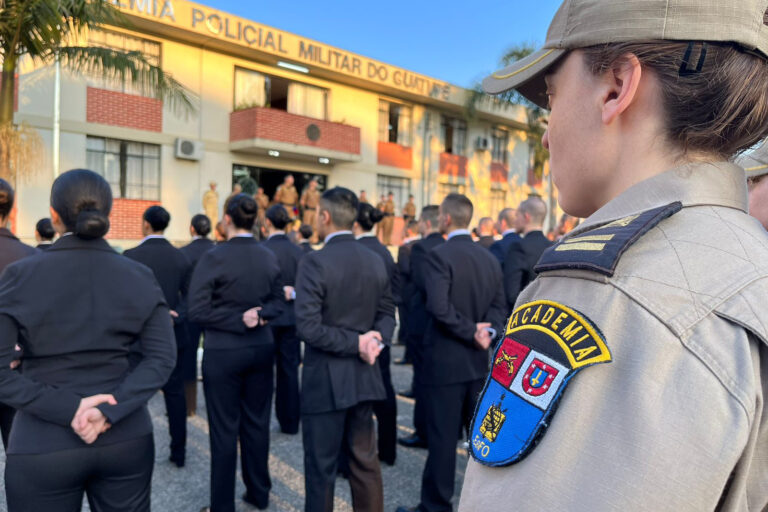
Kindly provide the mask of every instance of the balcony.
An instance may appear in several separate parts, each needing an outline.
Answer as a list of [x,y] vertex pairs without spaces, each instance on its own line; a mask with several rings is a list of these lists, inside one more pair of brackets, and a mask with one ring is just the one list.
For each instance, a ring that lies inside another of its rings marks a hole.
[[339,123],[325,121],[289,113],[281,110],[262,107],[254,107],[230,113],[230,151],[264,154],[271,149],[296,158],[315,158],[322,157],[337,161],[353,162],[361,159],[361,143],[360,128]]
[[87,87],[87,100],[86,119],[88,123],[95,123],[162,133],[163,119],[163,102],[158,99],[130,94],[91,87]]
[[378,143],[377,160],[378,164],[409,170],[412,168],[412,148],[394,143],[379,141]]
[[491,181],[495,183],[506,183],[508,179],[508,170],[506,165],[500,162],[492,162],[490,167],[491,175]]
[[439,174],[442,175],[460,178],[466,178],[467,174],[467,165],[468,161],[467,157],[449,153],[440,153],[440,165]]

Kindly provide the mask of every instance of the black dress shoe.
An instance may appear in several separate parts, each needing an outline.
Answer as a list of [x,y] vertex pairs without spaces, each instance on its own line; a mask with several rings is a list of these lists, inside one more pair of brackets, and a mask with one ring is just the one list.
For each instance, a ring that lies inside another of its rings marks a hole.
[[266,510],[268,506],[268,502],[261,504],[260,504],[255,500],[250,498],[246,492],[242,496],[242,500],[249,505],[256,508],[260,510]]
[[179,468],[180,468],[184,467],[185,463],[185,461],[183,457],[179,457],[171,456],[170,455],[169,460],[171,462]]
[[415,396],[412,389],[404,391],[403,391],[396,393],[399,395],[406,398],[414,398]]
[[397,442],[401,445],[406,447],[415,448],[427,448],[427,441],[415,433],[409,436],[398,438]]
[[389,458],[379,456],[379,461],[389,466],[394,466],[395,464],[395,457]]

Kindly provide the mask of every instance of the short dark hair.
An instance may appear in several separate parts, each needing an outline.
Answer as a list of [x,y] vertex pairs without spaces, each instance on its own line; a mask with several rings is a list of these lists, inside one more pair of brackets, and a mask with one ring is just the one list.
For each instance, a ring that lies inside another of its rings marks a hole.
[[252,230],[258,211],[258,207],[256,201],[249,195],[241,193],[230,198],[226,206],[226,214],[230,216],[235,226],[240,229]]
[[313,234],[313,227],[308,224],[302,224],[299,229],[299,232],[302,238],[307,240],[311,238]]
[[473,213],[473,204],[467,197],[461,194],[452,193],[447,195],[441,204],[442,212],[451,216],[451,223],[454,227],[461,228],[467,228],[471,221]]
[[55,232],[50,218],[43,218],[38,221],[35,228],[37,232],[43,240],[51,240],[55,237]]
[[419,222],[411,218],[406,225],[406,229],[415,231],[419,228],[418,227]]
[[202,214],[197,214],[191,218],[191,225],[193,229],[198,236],[205,237],[211,232],[211,221],[206,215]]
[[429,221],[432,226],[436,228],[439,214],[439,205],[428,205],[423,207],[421,212],[420,221],[424,222]]
[[9,183],[5,180],[0,178],[0,218],[7,218],[12,210],[15,198],[15,194],[13,189]]
[[164,231],[167,228],[170,221],[170,215],[168,211],[161,206],[157,205],[153,205],[146,209],[143,215],[143,220],[149,223],[153,231],[158,232]]
[[291,221],[291,219],[284,207],[281,205],[273,205],[267,209],[266,213],[266,217],[272,224],[275,228],[279,230],[283,230]]
[[103,177],[92,171],[84,169],[75,169],[66,172],[57,177],[52,186],[51,193],[51,206],[59,215],[66,229],[81,238],[86,239],[94,239],[103,237],[109,230],[110,225],[109,220],[112,204],[112,192],[110,186]]
[[342,187],[335,187],[328,190],[322,194],[320,204],[321,209],[329,212],[332,222],[336,227],[347,230],[351,229],[356,219],[359,202],[356,195],[349,189]]
[[384,213],[380,210],[367,203],[358,203],[358,212],[356,221],[364,231],[369,231],[384,218]]
[[513,208],[503,208],[499,213],[498,218],[498,222],[505,221],[508,226],[510,226],[514,223],[516,210]]

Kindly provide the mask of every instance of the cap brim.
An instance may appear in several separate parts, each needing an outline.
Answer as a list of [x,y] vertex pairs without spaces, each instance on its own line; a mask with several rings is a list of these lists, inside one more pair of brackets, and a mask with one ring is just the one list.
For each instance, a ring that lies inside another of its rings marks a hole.
[[482,83],[483,90],[489,94],[498,94],[515,89],[530,101],[543,108],[547,108],[546,87],[544,77],[549,69],[562,57],[566,54],[567,50],[559,49],[542,49],[533,53],[505,68],[500,70],[485,78]]
[[746,175],[748,178],[752,178],[768,174],[768,141],[761,143],[761,146],[750,152],[742,155],[737,158],[735,163],[745,169]]

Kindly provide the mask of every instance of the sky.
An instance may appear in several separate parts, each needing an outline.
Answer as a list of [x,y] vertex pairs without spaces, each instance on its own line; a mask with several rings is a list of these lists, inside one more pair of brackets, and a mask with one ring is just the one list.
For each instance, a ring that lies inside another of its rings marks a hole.
[[544,42],[549,24],[562,0],[505,1],[449,0],[380,0],[375,2],[344,0],[313,1],[299,0],[280,1],[246,0],[196,0],[202,4],[348,51],[468,88],[498,68],[500,58],[511,45],[529,42],[539,46]]

